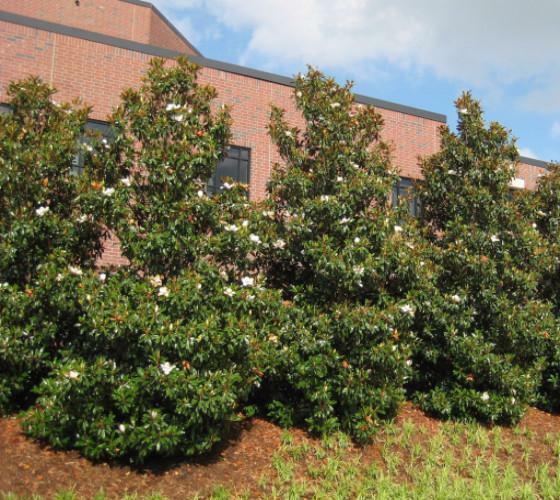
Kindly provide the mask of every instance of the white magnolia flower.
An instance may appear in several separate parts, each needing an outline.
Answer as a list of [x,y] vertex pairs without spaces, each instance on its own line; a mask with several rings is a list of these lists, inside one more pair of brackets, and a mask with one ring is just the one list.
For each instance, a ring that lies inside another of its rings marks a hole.
[[126,426],[124,424],[120,424],[118,427],[119,432],[124,433],[126,430]]
[[168,297],[170,292],[168,288],[164,286],[163,286],[158,289],[158,296]]
[[403,229],[401,226],[397,225],[395,225],[394,228],[395,233],[400,233],[404,230]]
[[249,237],[250,241],[252,241],[254,243],[259,244],[261,241],[260,237],[258,235],[252,234]]
[[407,314],[411,316],[414,316],[414,311],[413,307],[407,304],[406,304],[402,306],[401,305],[400,310],[403,314]]
[[[56,279],[57,282],[61,282],[62,281],[64,277],[63,274],[59,273],[58,273],[55,279]],[[7,282],[6,285],[7,287]]]
[[497,235],[492,235],[490,238],[490,240],[494,243],[499,242],[500,240]]
[[88,152],[93,152],[93,147],[91,145],[87,144],[85,144],[84,147]]
[[104,282],[106,281],[106,273],[100,273],[98,276],[99,281]]
[[161,287],[162,285],[162,280],[161,276],[157,275],[149,277],[149,280],[150,284],[154,287]]
[[264,217],[273,218],[274,218],[274,214],[275,215],[273,211],[263,211],[262,214]]
[[184,116],[183,114],[173,115],[173,120],[175,120],[177,122],[183,122],[184,120]]
[[250,287],[254,285],[254,278],[247,276],[241,278],[241,282],[242,286],[246,287]]
[[74,370],[70,370],[66,375],[66,377],[72,380],[74,380],[78,378],[80,374],[79,372]]
[[205,194],[203,190],[198,190],[197,192],[197,196],[200,198],[204,198]]
[[533,228],[537,228],[537,224],[533,222],[532,225]]
[[248,220],[244,220],[242,223],[242,227],[246,228],[247,226],[248,228],[249,222]]
[[153,419],[157,418],[158,415],[157,411],[153,410],[151,410],[150,413],[150,417]]
[[486,402],[487,401],[489,400],[489,396],[488,392],[484,392],[481,396],[481,399]]
[[79,267],[70,265],[68,267],[68,271],[73,275],[80,276],[84,273],[82,271]]
[[225,295],[231,298],[232,297],[235,295],[235,291],[233,290],[229,287],[228,287],[224,289],[224,295]]
[[449,171],[448,169],[448,174],[451,175],[456,175],[456,171],[454,169],[450,169]]
[[468,109],[466,108],[460,108],[458,111],[459,113],[464,115],[468,114]]
[[343,182],[344,180],[345,179],[341,176],[337,176],[337,182]]
[[330,104],[330,107],[334,109],[339,108],[341,104],[338,102],[334,102]]
[[226,225],[224,228],[225,231],[230,232],[237,232],[239,228],[234,224],[230,224],[232,225]]
[[451,297],[451,300],[455,303],[460,303],[461,301],[461,297],[459,295],[455,294]]
[[544,211],[540,210],[539,211],[538,209],[537,214],[542,217],[546,216],[546,213]]
[[514,404],[516,403],[516,401],[515,397],[512,397],[511,399],[511,403]]
[[283,239],[278,239],[273,243],[273,247],[277,249],[282,249],[285,247],[286,243]]
[[87,216],[85,215],[81,215],[81,216],[77,218],[77,222],[80,223],[85,223],[87,220]]
[[321,195],[320,200],[324,202],[330,201],[328,200],[330,199],[329,195]]
[[354,239],[354,243],[356,244],[360,243],[361,239],[359,237],[355,237]]
[[344,218],[340,219],[339,223],[344,224],[348,224],[346,223],[350,222],[350,218],[346,217],[342,217]]
[[301,98],[303,94],[302,93],[301,91],[297,91],[296,96],[299,98]]
[[199,282],[196,286],[196,287],[199,291],[202,287],[202,284],[200,283]]
[[127,187],[130,187],[131,185],[131,178],[129,177],[124,177],[126,178],[122,178],[120,182]]
[[160,369],[165,375],[169,375],[175,368],[175,365],[173,365],[168,362],[165,362],[160,365]]
[[292,137],[292,132],[290,130],[286,130],[288,131],[285,131],[285,135],[288,137]]
[[416,246],[412,243],[408,241],[405,243],[408,248],[410,249],[414,249],[415,247]]
[[50,209],[47,205],[46,207],[41,206],[35,210],[36,215],[40,217],[44,216],[46,214],[50,211]]
[[166,111],[173,111],[181,108],[182,107],[178,104],[174,103],[169,103],[166,107]]
[[114,188],[105,188],[102,192],[103,195],[106,196],[112,196],[114,194],[115,190]]
[[410,365],[411,367],[413,363],[411,359],[409,359],[406,361],[406,365],[410,367]]
[[223,189],[230,190],[233,188],[233,184],[227,183],[229,182],[224,182],[222,186]]
[[360,276],[364,274],[365,270],[363,266],[354,266],[353,268],[353,272],[358,275],[360,275]]
[[358,169],[361,167],[356,163],[352,163],[353,168]]

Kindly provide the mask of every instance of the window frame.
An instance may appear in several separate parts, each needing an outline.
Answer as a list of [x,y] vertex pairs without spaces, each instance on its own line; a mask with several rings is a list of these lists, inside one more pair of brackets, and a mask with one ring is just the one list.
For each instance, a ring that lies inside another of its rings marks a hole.
[[[215,169],[207,185],[206,190],[210,196],[218,194],[224,184],[219,179],[227,177],[231,178],[236,182],[241,182],[240,179],[241,163],[246,162],[246,180],[242,183],[247,185],[247,196],[249,196],[249,188],[251,180],[251,171],[252,149],[246,146],[240,146],[235,144],[231,144],[226,148],[226,153]],[[229,160],[237,160],[237,178],[224,175],[218,178],[218,170],[222,161]],[[229,157],[229,152],[233,149],[236,149],[240,151],[236,158]],[[242,152],[247,152],[247,159],[242,158]]]
[[393,186],[391,195],[393,208],[397,208],[403,196],[407,200],[408,212],[412,217],[417,218],[422,214],[422,207],[420,201],[415,193],[415,184],[419,180],[407,177],[399,177],[397,184]]

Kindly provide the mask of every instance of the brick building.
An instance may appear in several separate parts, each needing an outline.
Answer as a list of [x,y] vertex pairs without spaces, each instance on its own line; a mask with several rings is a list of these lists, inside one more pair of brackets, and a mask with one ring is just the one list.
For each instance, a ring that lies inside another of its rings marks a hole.
[[[79,97],[94,108],[91,117],[100,126],[117,103],[123,88],[138,85],[150,59],[155,56],[170,58],[185,54],[202,67],[201,81],[218,88],[218,101],[232,105],[233,141],[229,156],[221,165],[215,179],[227,174],[250,184],[250,198],[259,199],[266,195],[266,184],[272,167],[279,157],[267,134],[270,105],[274,103],[286,109],[288,118],[297,124],[301,121],[293,102],[293,82],[291,78],[205,58],[152,4],[139,0],[0,0],[0,103],[5,102],[7,85],[11,81],[24,78],[31,74],[38,75],[59,90],[58,99],[66,101]],[[406,191],[411,179],[421,178],[417,157],[431,154],[439,148],[438,127],[447,120],[445,116],[434,112],[359,95],[356,101],[374,106],[386,120],[382,136],[393,145],[394,160],[403,179],[395,193]],[[546,171],[546,163],[523,157],[514,187],[533,188],[538,177]]]

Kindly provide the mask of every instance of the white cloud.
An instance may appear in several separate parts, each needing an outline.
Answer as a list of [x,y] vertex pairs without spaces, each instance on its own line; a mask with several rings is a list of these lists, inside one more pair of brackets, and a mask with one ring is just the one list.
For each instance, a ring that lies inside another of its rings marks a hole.
[[552,124],[550,132],[552,137],[555,138],[560,138],[560,122],[556,121]]
[[518,147],[518,151],[520,155],[521,156],[535,159],[539,159],[538,155],[531,149],[530,148]]
[[260,55],[275,61],[293,61],[316,64],[322,67],[350,69],[387,62],[406,68],[432,71],[438,76],[472,86],[482,86],[492,91],[517,82],[531,82],[532,92],[520,98],[521,103],[532,110],[547,111],[560,109],[560,57],[557,21],[560,17],[560,2],[556,0],[540,0],[534,3],[523,0],[472,0],[465,2],[441,0],[155,0],[156,5],[174,9],[179,17],[181,9],[196,6],[206,9],[221,25],[250,34],[244,59],[252,55]]

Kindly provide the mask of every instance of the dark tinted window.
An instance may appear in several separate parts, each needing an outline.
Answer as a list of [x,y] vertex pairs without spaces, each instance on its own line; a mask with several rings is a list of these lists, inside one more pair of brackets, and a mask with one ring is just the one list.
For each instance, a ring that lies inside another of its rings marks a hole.
[[250,149],[237,146],[229,146],[225,157],[218,165],[213,175],[208,184],[208,192],[211,194],[218,192],[222,186],[226,178],[230,178],[237,182],[245,184],[249,184],[250,178]]
[[9,105],[8,104],[0,103],[0,114],[7,114],[11,112],[11,109]]
[[392,203],[394,207],[397,207],[402,200],[406,199],[408,204],[409,212],[412,216],[416,217],[420,215],[421,207],[420,202],[414,191],[414,184],[411,178],[401,178],[395,187],[394,185],[392,196]]
[[[85,127],[86,133],[81,137],[80,141],[81,145],[87,144],[91,143],[92,139],[91,132],[96,133],[101,135],[106,141],[111,141],[113,136],[109,124],[102,122],[88,121]],[[81,147],[74,158],[72,172],[78,175],[82,173],[84,168],[84,153]]]

